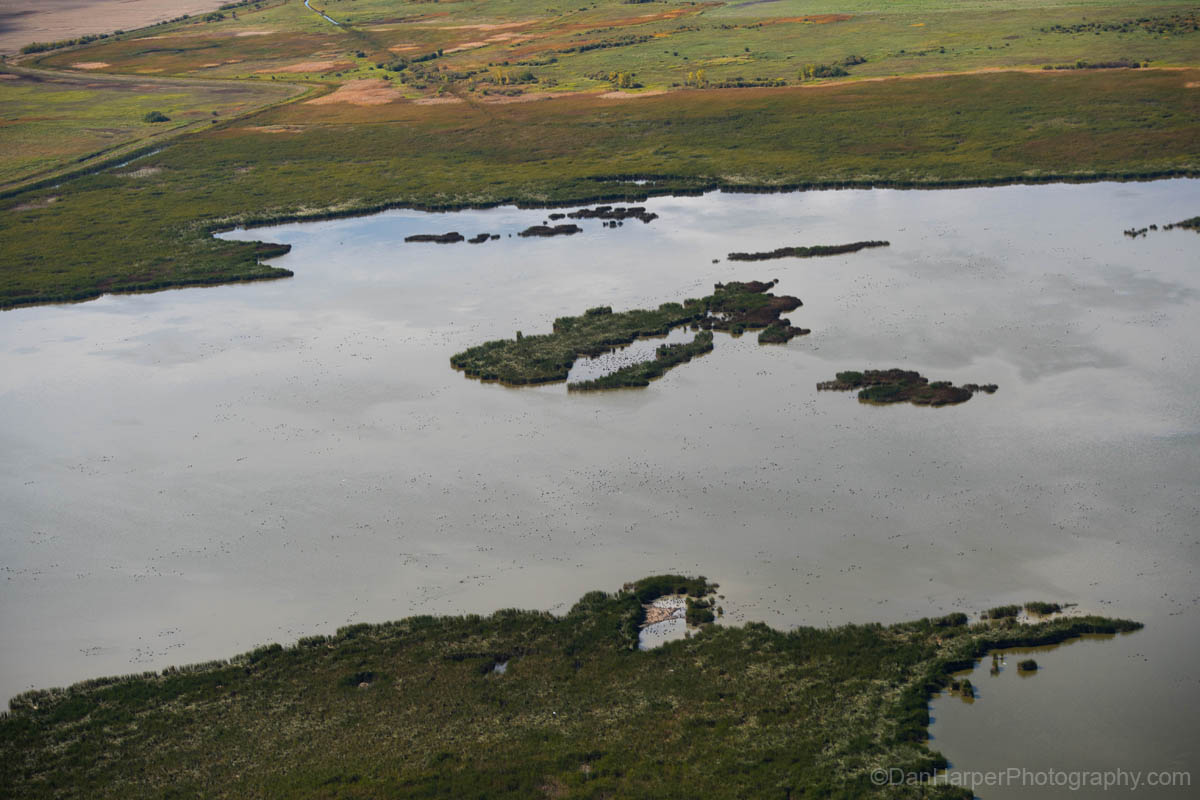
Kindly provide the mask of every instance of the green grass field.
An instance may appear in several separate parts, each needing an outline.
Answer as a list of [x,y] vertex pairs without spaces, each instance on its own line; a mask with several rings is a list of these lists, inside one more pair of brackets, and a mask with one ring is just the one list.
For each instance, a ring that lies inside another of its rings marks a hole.
[[540,612],[505,610],[488,617],[414,618],[395,623],[344,627],[335,637],[309,637],[290,647],[266,646],[226,662],[27,694],[12,700],[12,713],[0,719],[0,793],[22,798],[263,797],[314,798],[439,797],[469,798],[742,797],[900,798],[969,797],[971,793],[953,786],[873,785],[870,771],[881,768],[928,775],[946,762],[926,747],[929,695],[948,684],[950,675],[996,647],[1060,642],[1082,634],[1136,630],[1140,624],[1092,617],[1060,618],[1030,626],[1006,620],[969,624],[965,614],[890,626],[868,625],[780,632],[758,623],[737,627],[707,625],[698,635],[645,652],[634,648],[645,601],[680,588],[702,596],[705,582],[659,575],[612,594],[591,591],[563,618]]
[[[915,74],[1124,60],[1164,66],[1195,65],[1200,57],[1197,9],[1190,3],[1075,3],[1050,5],[1019,0],[996,3],[921,2],[898,6],[858,1],[831,6],[793,0],[765,3],[602,3],[531,8],[526,4],[493,1],[439,4],[349,0],[329,2],[325,10],[345,25],[333,26],[295,0],[249,6],[214,23],[194,19],[116,37],[86,48],[42,56],[38,63],[65,68],[78,63],[105,64],[109,72],[285,79],[298,76],[334,82],[388,74],[414,97],[444,88],[461,93],[505,86],[503,75],[530,72],[536,80],[521,85],[529,93],[610,88],[609,73],[629,72],[636,83],[653,90],[745,80],[781,80],[798,84],[805,65],[843,63],[850,55],[866,60],[848,69],[853,78]],[[442,56],[417,68],[385,73],[381,66],[441,51]],[[1055,32],[1055,27],[1085,23],[1100,28],[1076,33]],[[1105,24],[1141,20],[1126,30],[1107,30]]]
[[[113,80],[111,76],[60,73],[0,71],[0,188],[14,181],[36,178],[45,173],[136,148],[242,114],[297,93],[296,87],[275,84],[225,83],[151,79],[137,81]],[[169,122],[147,123],[144,116],[156,110],[169,117]]]

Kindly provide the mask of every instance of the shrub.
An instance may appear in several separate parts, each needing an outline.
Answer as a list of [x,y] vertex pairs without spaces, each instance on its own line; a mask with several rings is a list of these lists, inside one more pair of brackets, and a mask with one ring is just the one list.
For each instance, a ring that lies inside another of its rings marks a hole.
[[1047,615],[1059,612],[1062,608],[1061,604],[1038,601],[1032,601],[1026,603],[1024,607],[1027,612],[1040,615]]
[[714,622],[715,618],[713,610],[713,605],[711,601],[702,599],[698,600],[688,597],[686,603],[687,607],[685,616],[687,624],[693,626],[698,626]]

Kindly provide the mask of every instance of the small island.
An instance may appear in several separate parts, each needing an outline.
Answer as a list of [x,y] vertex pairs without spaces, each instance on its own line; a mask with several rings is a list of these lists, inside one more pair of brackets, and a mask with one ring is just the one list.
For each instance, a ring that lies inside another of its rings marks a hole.
[[464,241],[465,236],[455,230],[444,234],[417,234],[406,236],[403,240],[407,243],[418,243],[429,242],[441,244],[448,244]]
[[1162,230],[1171,230],[1175,228],[1180,228],[1194,231],[1200,234],[1200,215],[1177,222],[1164,225]]
[[999,388],[994,384],[968,384],[958,387],[946,381],[931,382],[917,372],[892,368],[887,370],[846,371],[837,373],[835,380],[818,383],[816,389],[827,391],[848,391],[859,390],[858,395],[860,402],[871,404],[888,404],[906,402],[916,405],[941,406],[967,402],[976,392],[993,393]]
[[890,241],[871,240],[838,245],[820,245],[805,247],[786,247],[764,252],[736,252],[728,254],[727,259],[735,261],[760,261],[793,257],[798,258],[806,258],[836,255],[855,252],[866,248],[883,247],[890,246]]
[[594,357],[643,337],[666,336],[672,330],[687,324],[700,332],[691,343],[659,346],[654,360],[632,365],[600,378],[571,386],[578,391],[644,385],[673,367],[712,350],[712,330],[725,331],[737,336],[750,329],[760,329],[759,343],[781,343],[811,331],[793,326],[783,315],[803,305],[799,298],[770,294],[777,282],[748,281],[714,285],[713,295],[665,303],[653,310],[639,309],[614,313],[609,305],[589,309],[581,316],[556,318],[551,334],[526,336],[517,331],[516,338],[490,341],[451,356],[451,366],[464,372],[468,377],[515,386],[565,381],[573,364],[579,357]]
[[561,224],[557,225],[533,225],[517,234],[521,237],[550,237],[562,235],[570,235],[582,232],[582,228],[574,224]]
[[1200,234],[1200,215],[1177,222],[1165,224],[1161,226],[1154,224],[1140,228],[1131,228],[1123,231],[1124,236],[1135,239],[1146,236],[1149,231],[1169,231],[1177,228],[1194,231]]
[[[597,219],[617,221],[622,221],[626,219],[640,219],[644,224],[658,218],[658,214],[648,211],[643,207],[616,207],[605,205],[594,208],[587,208],[566,214],[569,219]],[[562,215],[552,215],[550,219],[562,218]]]

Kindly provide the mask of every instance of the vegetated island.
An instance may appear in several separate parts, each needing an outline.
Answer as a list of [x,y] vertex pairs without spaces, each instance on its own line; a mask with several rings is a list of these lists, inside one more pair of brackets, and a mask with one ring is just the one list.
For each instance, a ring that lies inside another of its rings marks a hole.
[[660,377],[672,368],[713,350],[713,334],[707,330],[697,333],[691,342],[658,345],[654,359],[638,362],[597,378],[568,384],[568,391],[592,391],[608,389],[642,387],[649,385],[650,381]]
[[885,247],[890,245],[889,241],[872,240],[836,245],[820,245],[805,247],[787,247],[765,252],[736,252],[728,254],[727,259],[735,261],[759,261],[794,257],[799,258],[805,258],[836,255],[855,252],[866,248]]
[[404,237],[405,243],[426,243],[451,244],[466,241],[472,244],[477,244],[499,239],[501,235],[484,232],[467,239],[460,233],[455,231],[442,234],[415,234]]
[[[1160,230],[1167,231],[1177,228],[1185,229],[1200,233],[1200,216],[1197,216],[1174,223],[1170,223],[1162,225]],[[1140,236],[1144,236],[1150,231],[1159,231],[1161,227],[1156,224],[1152,224],[1142,228],[1132,228],[1124,230],[1123,234],[1128,237],[1137,239]]]
[[457,243],[463,241],[465,237],[460,233],[456,231],[452,231],[444,234],[416,234],[407,236],[403,239],[407,243],[420,243],[429,242],[443,244]]
[[[705,624],[692,636],[643,651],[636,647],[647,604],[664,595],[686,594],[697,608],[716,586],[703,578],[663,575],[636,581],[613,593],[589,591],[564,616],[510,608],[487,616],[420,616],[378,625],[354,624],[330,636],[309,636],[289,646],[270,644],[231,659],[28,692],[12,699],[0,722],[0,795],[25,798],[260,797],[646,797],[677,797],[681,786],[698,797],[970,798],[963,787],[922,783],[948,764],[927,746],[930,698],[992,649],[1056,644],[1083,635],[1135,631],[1141,623],[1098,617],[1067,617],[1025,625],[1010,619],[970,624],[964,613],[885,626],[874,624],[798,628],[784,633],[759,622],[736,626]],[[875,786],[870,774],[881,767],[904,775],[896,785]]]
[[574,224],[561,224],[557,225],[537,225],[531,226],[522,231],[517,234],[521,237],[551,237],[561,235],[571,235],[582,232],[582,228]]
[[[799,308],[803,303],[793,296],[775,296],[768,291],[778,283],[753,281],[716,284],[712,296],[665,303],[653,310],[637,309],[614,313],[609,305],[589,309],[583,315],[556,318],[551,334],[525,336],[518,331],[515,339],[492,340],[451,356],[450,363],[469,377],[512,385],[539,384],[566,380],[573,363],[580,357],[594,357],[644,337],[667,335],[672,329],[688,324],[701,331],[722,330],[738,335],[749,329],[760,329],[759,343],[781,343],[811,331],[793,326],[782,314]],[[568,388],[591,389],[642,386],[676,365],[712,349],[712,337],[698,334],[690,344],[660,346],[655,361],[632,365],[597,380],[581,382]]]
[[835,380],[818,383],[816,389],[828,391],[851,391],[857,389],[860,402],[875,404],[885,404],[909,402],[915,405],[941,406],[966,402],[977,392],[994,393],[998,387],[994,384],[981,385],[972,383],[957,387],[946,381],[931,382],[916,372],[893,368],[886,370],[846,371],[837,373]]
[[[564,215],[572,219],[590,219],[595,218],[604,220],[621,221],[628,219],[638,219],[647,224],[658,217],[657,213],[649,212],[643,207],[639,206],[633,207],[617,207],[602,205],[595,208],[586,208]],[[551,215],[552,219],[556,217],[562,215]]]

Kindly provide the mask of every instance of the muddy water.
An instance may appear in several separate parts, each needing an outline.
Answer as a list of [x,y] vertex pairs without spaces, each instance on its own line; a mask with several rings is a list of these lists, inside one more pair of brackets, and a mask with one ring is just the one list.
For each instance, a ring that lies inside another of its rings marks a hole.
[[[971,679],[977,697],[970,702],[946,693],[933,701],[933,746],[947,755],[953,767],[940,779],[971,788],[982,798],[1038,798],[1124,796],[1163,798],[1188,798],[1198,796],[1194,692],[1188,685],[1188,645],[1182,644],[1174,654],[1163,642],[1163,631],[1089,638],[1054,647],[1002,650],[996,663],[989,657],[961,676]],[[1018,661],[1034,658],[1039,668],[1031,672],[1018,671]],[[1195,633],[1167,624],[1164,629],[1185,637]]]
[[[1196,718],[1198,635],[1200,380],[1200,236],[1177,229],[1130,241],[1120,231],[1197,214],[1200,184],[1176,181],[933,192],[867,191],[661,199],[646,203],[661,219],[607,230],[590,220],[578,236],[535,241],[511,236],[547,213],[509,208],[441,215],[405,212],[231,234],[292,243],[289,281],[129,296],[0,314],[0,508],[0,693],[217,657],[359,621],[520,606],[565,610],[582,593],[662,570],[702,573],[721,582],[727,620],[760,619],[779,626],[901,619],[1039,598],[1143,619],[1148,629],[1118,642],[1062,647],[1035,679],[1012,683],[1045,719],[1074,724],[1077,704],[1120,703],[1118,727],[1092,725],[1056,742],[1059,756],[1118,738],[1126,765],[1194,762],[1200,739]],[[469,380],[447,367],[450,354],[491,338],[548,331],[554,318],[606,303],[621,309],[705,294],[716,281],[775,278],[806,305],[788,316],[814,333],[777,347],[717,334],[715,352],[677,368],[645,390],[570,395],[562,384],[516,390]],[[935,379],[1000,384],[999,392],[954,408],[872,407],[813,387],[843,368],[914,368]],[[822,259],[729,263],[727,252],[887,238],[891,247]],[[405,234],[454,230],[504,235],[483,245],[402,244]],[[1086,648],[1090,658],[1070,668],[1083,699],[1068,703],[1051,661]],[[985,681],[964,725],[997,726],[1004,716]],[[979,751],[949,740],[950,716],[937,705],[936,742],[956,764]],[[989,745],[988,754],[1015,762],[1029,750],[1015,730]],[[1116,674],[1113,691],[1087,692]]]

